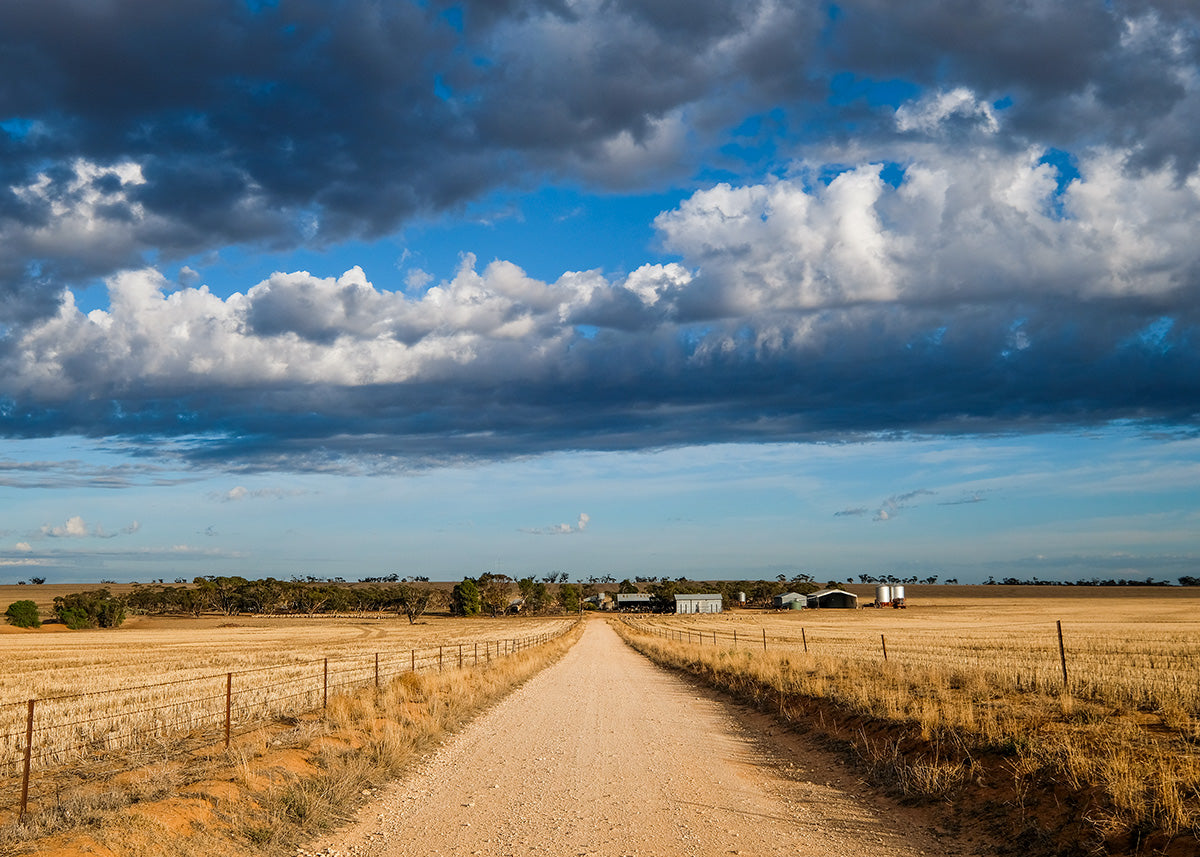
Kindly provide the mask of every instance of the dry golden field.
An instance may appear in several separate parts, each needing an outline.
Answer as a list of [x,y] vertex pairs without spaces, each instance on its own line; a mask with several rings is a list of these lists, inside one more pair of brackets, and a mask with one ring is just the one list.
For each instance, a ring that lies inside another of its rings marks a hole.
[[[742,645],[752,645],[765,630],[772,645],[812,653],[850,662],[882,661],[885,641],[889,663],[937,673],[958,669],[985,676],[998,687],[1058,693],[1063,685],[1056,621],[1062,622],[1071,694],[1132,708],[1175,711],[1200,718],[1200,588],[1130,587],[1092,588],[979,586],[975,587],[909,586],[907,609],[768,611],[730,611],[715,615],[656,617],[655,621],[669,627],[713,630],[727,646],[736,630]],[[874,597],[870,587],[852,586],[865,604]]]
[[[637,617],[631,640],[660,660],[695,671],[723,687],[777,704],[781,717],[791,709],[817,711],[821,721],[857,723],[847,739],[871,765],[886,767],[907,795],[965,802],[964,790],[979,793],[983,805],[1012,805],[1013,811],[1066,838],[1083,836],[1098,853],[1198,853],[1200,836],[1200,592],[1189,589],[1140,588],[1099,590],[997,587],[950,594],[909,587],[907,610],[731,611],[718,615]],[[1064,691],[1056,622],[1062,622],[1069,681]]]
[[233,730],[268,717],[320,706],[330,694],[344,688],[367,685],[412,669],[432,670],[486,662],[511,653],[516,641],[560,633],[572,619],[519,617],[455,619],[429,615],[411,626],[404,617],[357,618],[318,616],[277,618],[215,617],[188,619],[134,617],[118,629],[71,632],[53,624],[34,631],[5,627],[0,636],[0,661],[6,667],[0,675],[0,778],[15,775],[23,761],[28,699],[35,699],[34,765],[43,769],[68,762],[71,758],[122,750],[159,752],[182,736],[219,734],[224,724],[228,690]]

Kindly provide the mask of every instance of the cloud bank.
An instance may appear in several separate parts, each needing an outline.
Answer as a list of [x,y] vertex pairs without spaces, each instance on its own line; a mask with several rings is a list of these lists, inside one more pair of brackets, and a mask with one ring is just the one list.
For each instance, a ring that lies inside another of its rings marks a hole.
[[[0,8],[0,411],[5,436],[119,436],[232,468],[367,468],[528,455],[559,449],[628,449],[726,441],[832,440],[884,433],[1010,431],[1135,421],[1195,428],[1200,391],[1197,328],[1200,281],[1200,26],[1196,9],[1176,2],[1032,3],[773,3],[557,2],[381,4],[360,0],[250,5],[184,0],[167,11],[133,0],[96,5],[50,0]],[[170,283],[164,262],[230,246],[284,250],[383,236],[417,216],[453,211],[498,189],[522,189],[549,180],[609,193],[690,183],[693,190],[654,221],[663,254],[628,272],[566,271],[552,282],[528,277],[518,260],[464,258],[457,272],[420,273],[404,292],[377,287],[356,267],[335,278],[288,270],[229,295],[211,293],[191,271]],[[108,286],[109,306],[84,313],[71,290],[99,278]]]

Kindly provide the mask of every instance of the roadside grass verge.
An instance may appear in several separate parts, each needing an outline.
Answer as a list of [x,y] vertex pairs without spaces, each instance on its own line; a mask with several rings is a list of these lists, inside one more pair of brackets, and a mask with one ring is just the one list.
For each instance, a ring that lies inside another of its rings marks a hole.
[[1130,710],[1039,691],[1019,692],[993,687],[985,677],[966,670],[918,670],[900,664],[849,662],[822,655],[767,652],[664,639],[632,623],[616,622],[617,630],[630,645],[660,664],[689,673],[705,683],[769,712],[792,728],[830,741],[855,756],[867,777],[906,802],[931,804],[950,828],[985,824],[1010,852],[1037,855],[1159,855],[1191,857],[1200,851],[1200,763],[1192,723],[1174,723],[1170,713]]
[[443,672],[405,673],[382,687],[331,696],[327,709],[277,721],[238,738],[227,751],[222,746],[162,759],[145,767],[111,776],[98,768],[95,776],[74,777],[74,786],[51,805],[33,810],[22,823],[11,822],[0,828],[0,854],[57,857],[86,853],[127,857],[211,857],[294,854],[297,844],[347,821],[369,797],[453,731],[563,655],[580,638],[581,624],[560,638],[476,668],[448,668]]

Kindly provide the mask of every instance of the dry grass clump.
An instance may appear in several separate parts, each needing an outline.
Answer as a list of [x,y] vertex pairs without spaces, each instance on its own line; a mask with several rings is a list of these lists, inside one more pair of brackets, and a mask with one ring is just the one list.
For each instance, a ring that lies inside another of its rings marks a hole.
[[[991,671],[943,664],[930,666],[879,658],[864,660],[788,649],[764,652],[761,646],[733,649],[729,645],[664,638],[662,628],[650,623],[621,623],[620,631],[635,647],[662,663],[698,674],[711,684],[753,701],[787,719],[806,720],[847,742],[876,779],[909,799],[942,800],[953,797],[970,807],[963,793],[985,782],[989,800],[1011,801],[1034,827],[1085,823],[1089,839],[1118,854],[1127,841],[1162,844],[1181,838],[1200,848],[1200,757],[1197,753],[1194,718],[1180,704],[1166,716],[1100,701],[1105,694],[1091,687],[1083,698],[1062,693],[1043,684],[1004,682]],[[1038,807],[1043,796],[1054,806]]]
[[279,721],[240,737],[227,752],[219,746],[176,762],[156,766],[101,785],[83,778],[53,802],[36,808],[23,823],[0,827],[0,853],[84,853],[87,847],[109,847],[128,857],[175,857],[294,853],[296,842],[346,820],[360,804],[446,734],[562,655],[578,638],[579,628],[550,642],[476,667],[400,675],[380,687],[333,695],[326,709]]

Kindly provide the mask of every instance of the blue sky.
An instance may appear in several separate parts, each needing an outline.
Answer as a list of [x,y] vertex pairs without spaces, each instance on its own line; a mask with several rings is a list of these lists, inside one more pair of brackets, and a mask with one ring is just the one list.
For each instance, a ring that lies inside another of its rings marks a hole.
[[1195,573],[1200,552],[1200,362],[1196,348],[1200,263],[1200,17],[1180,2],[789,3],[655,0],[444,3],[182,1],[166,7],[53,1],[0,8],[0,581],[191,578],[201,574],[458,577],[479,572],[752,577],[804,571],[825,580],[888,573],[946,578],[1166,578]]

